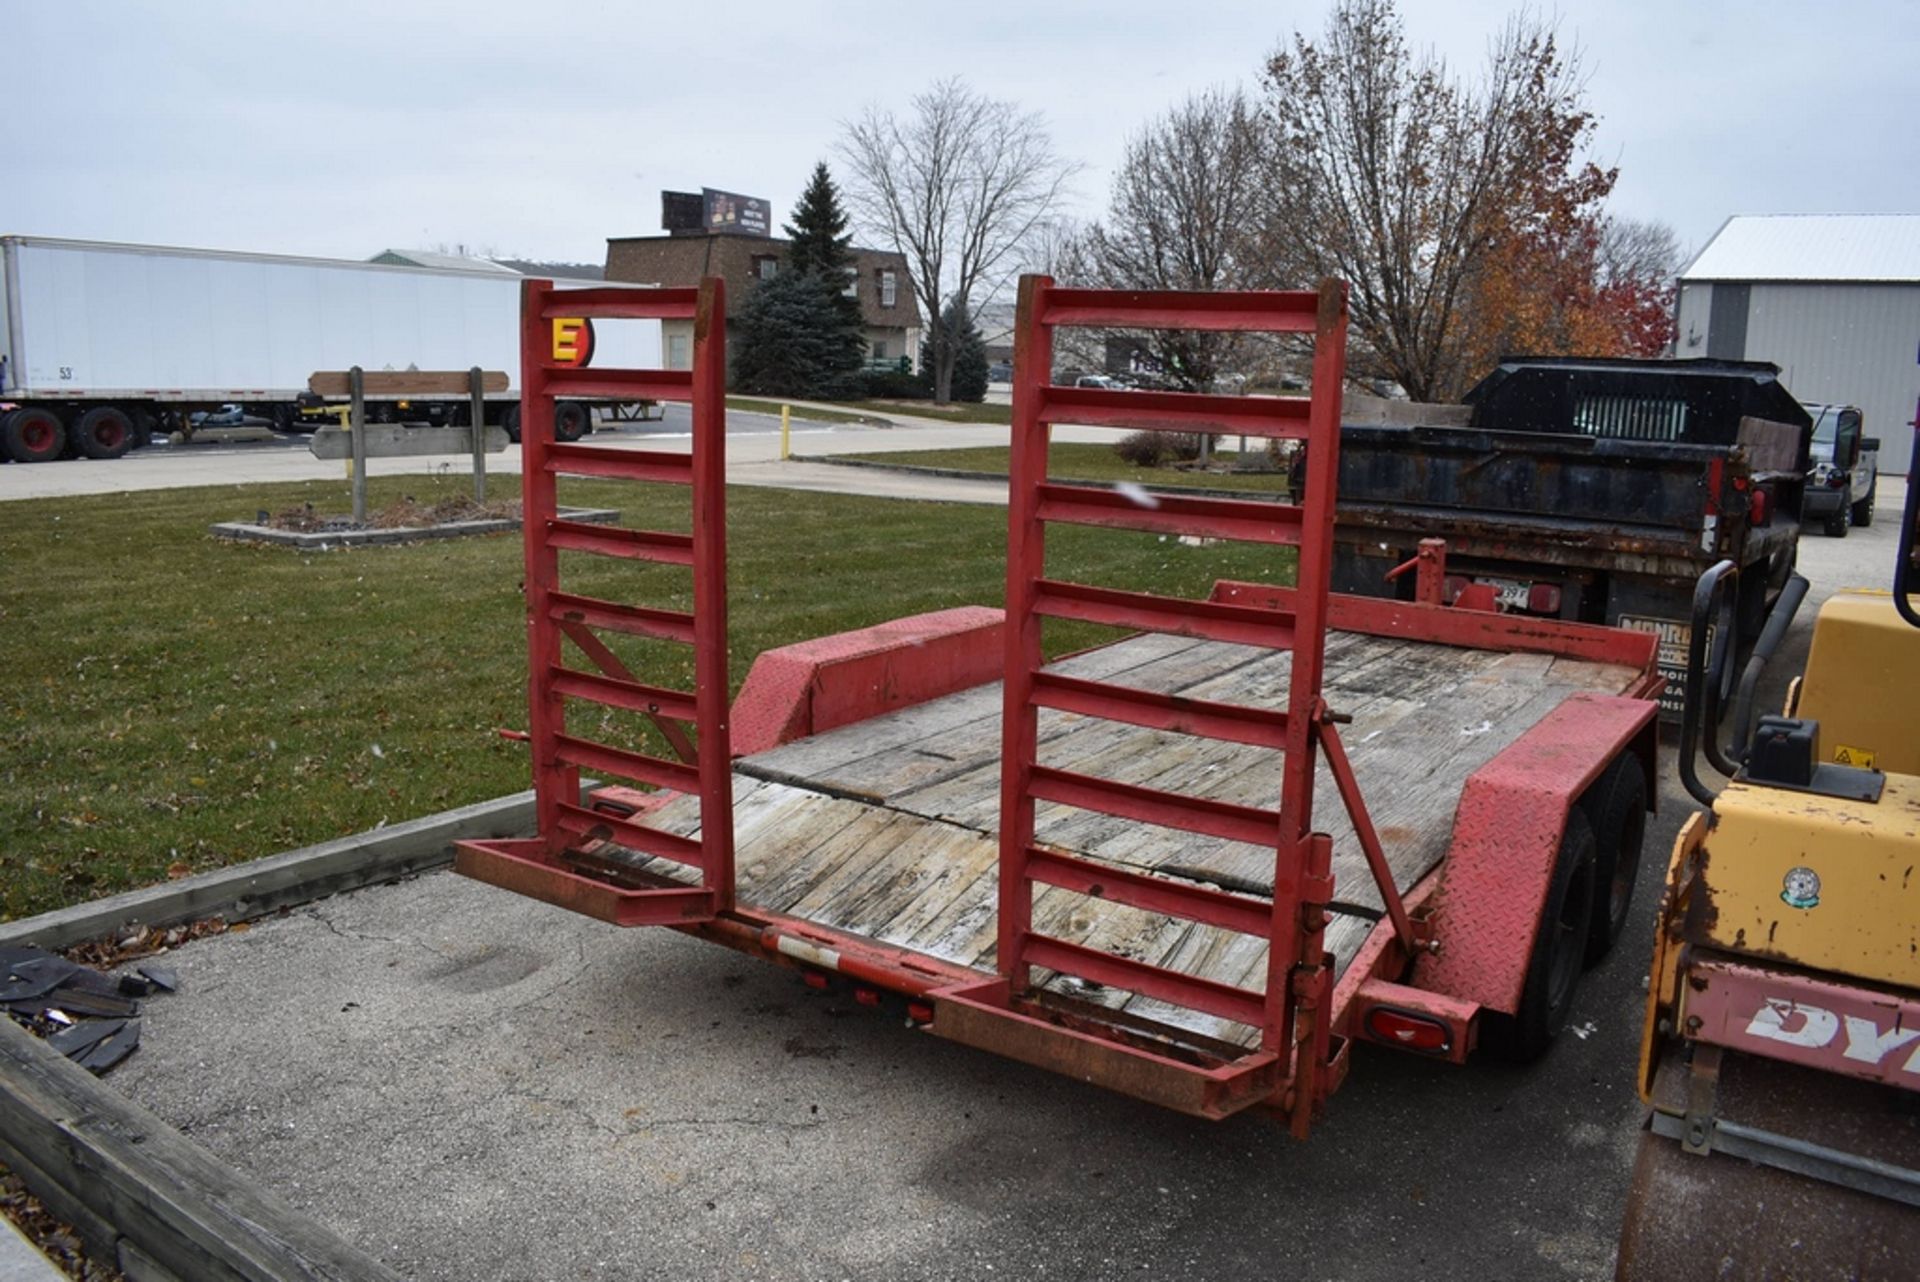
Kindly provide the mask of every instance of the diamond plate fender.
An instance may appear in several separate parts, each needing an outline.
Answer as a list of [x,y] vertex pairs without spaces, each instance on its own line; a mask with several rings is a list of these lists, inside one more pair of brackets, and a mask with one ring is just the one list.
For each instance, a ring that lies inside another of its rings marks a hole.
[[735,756],[751,755],[803,737],[1001,678],[1004,616],[1000,609],[968,606],[911,616],[870,627],[768,650],[757,658],[732,707],[730,732]]
[[1467,779],[1456,813],[1452,841],[1435,896],[1433,918],[1440,954],[1422,959],[1414,971],[1414,986],[1510,1014],[1517,1009],[1550,878],[1570,807],[1622,751],[1634,751],[1651,777],[1655,765],[1657,704],[1646,699],[1576,693]]

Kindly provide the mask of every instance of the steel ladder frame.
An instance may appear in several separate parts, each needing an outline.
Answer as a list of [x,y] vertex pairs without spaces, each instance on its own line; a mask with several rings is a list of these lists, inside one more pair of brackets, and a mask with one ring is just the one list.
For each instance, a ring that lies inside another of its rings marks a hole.
[[[457,849],[456,866],[463,873],[621,925],[684,924],[711,920],[734,907],[735,887],[725,569],[725,294],[722,280],[706,277],[697,288],[655,289],[613,287],[558,290],[547,279],[524,282],[522,300],[522,483],[531,750],[538,836],[531,842],[466,842]],[[692,370],[603,369],[562,364],[552,348],[556,319],[692,320],[694,327]],[[571,398],[687,402],[693,419],[691,452],[683,454],[557,442],[552,438],[556,401]],[[560,474],[690,486],[692,530],[682,533],[594,525],[560,516],[556,500]],[[627,604],[569,593],[560,586],[561,550],[691,569],[693,606],[690,612]],[[683,837],[581,804],[581,770],[699,797],[699,837]],[[566,733],[564,712],[569,699],[626,710],[648,717],[683,759],[674,760]],[[599,638],[603,630],[686,644],[694,651],[695,690],[674,690],[641,682]],[[698,869],[698,886],[623,874],[581,858],[603,842]],[[569,667],[564,660],[564,640],[572,640],[597,671]],[[691,745],[680,725],[696,728]]]
[[[1278,1103],[1301,1135],[1329,1088],[1332,967],[1322,944],[1332,886],[1330,838],[1312,828],[1316,756],[1324,748],[1359,827],[1365,814],[1322,700],[1346,322],[1346,287],[1332,281],[1311,292],[1187,293],[1066,289],[1039,275],[1021,280],[1015,332],[999,872],[998,981],[945,991],[945,1034],[1205,1116],[1219,1116],[1265,1101]],[[1310,461],[1300,505],[1162,495],[1150,507],[1109,489],[1053,482],[1046,477],[1050,428],[1056,422],[1151,431],[1239,434],[1303,441]],[[1300,334],[1314,339],[1313,392],[1308,400],[1061,387],[1051,384],[1054,331],[1063,326]],[[1046,577],[1045,526],[1058,522],[1292,546],[1299,552],[1296,587],[1281,592],[1282,609],[1164,597],[1068,583]],[[1042,708],[1284,750],[1278,810],[1177,795],[1042,765],[1038,759],[1038,713]],[[1145,691],[1045,672],[1040,626],[1049,617],[1293,651],[1285,712]],[[1051,886],[1270,940],[1264,991],[1239,988],[1038,933],[1031,919],[1035,886]],[[1275,846],[1271,901],[1152,876],[1035,843],[1035,805],[1041,800],[1228,840]],[[1134,1027],[1101,1027],[1099,1015],[1069,1021],[1035,1001],[1034,969],[1072,976],[1255,1027],[1261,1034],[1256,1052],[1222,1045],[1214,1057],[1193,1061],[1155,1047]]]

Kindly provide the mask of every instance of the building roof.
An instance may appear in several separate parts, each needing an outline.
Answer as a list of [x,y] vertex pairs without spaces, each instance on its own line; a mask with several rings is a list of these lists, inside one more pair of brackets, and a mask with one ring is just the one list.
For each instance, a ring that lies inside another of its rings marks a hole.
[[602,264],[531,260],[511,258],[498,258],[490,260],[495,264],[529,277],[563,280],[604,281],[604,269]]
[[1920,214],[1806,214],[1798,215],[1737,215],[1730,218],[1679,276],[1682,281],[1890,281],[1920,283]]
[[520,274],[512,268],[485,258],[425,250],[387,249],[367,260],[374,263],[382,264],[476,271],[493,271],[509,275]]

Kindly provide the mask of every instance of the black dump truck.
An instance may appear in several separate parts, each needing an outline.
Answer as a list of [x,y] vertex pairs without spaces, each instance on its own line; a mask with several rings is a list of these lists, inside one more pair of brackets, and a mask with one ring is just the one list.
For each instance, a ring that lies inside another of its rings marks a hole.
[[1674,711],[1686,654],[1693,589],[1702,571],[1724,557],[1740,566],[1739,629],[1744,638],[1754,636],[1795,562],[1813,421],[1780,382],[1778,366],[1757,361],[1514,357],[1504,361],[1466,395],[1466,407],[1393,404],[1388,423],[1347,422],[1342,431],[1334,588],[1354,594],[1412,596],[1416,576],[1388,573],[1416,557],[1422,538],[1446,540],[1445,595],[1506,611],[1642,629],[1658,633]]

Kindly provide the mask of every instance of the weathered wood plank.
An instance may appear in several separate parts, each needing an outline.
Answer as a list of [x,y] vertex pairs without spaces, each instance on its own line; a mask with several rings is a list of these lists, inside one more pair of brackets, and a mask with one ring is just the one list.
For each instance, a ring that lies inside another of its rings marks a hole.
[[[467,397],[470,393],[470,371],[363,370],[363,393],[369,399],[417,397]],[[343,398],[349,396],[350,371],[315,371],[309,378],[309,392],[320,397]],[[482,371],[482,389],[485,394],[499,394],[508,391],[509,376],[501,371]]]
[[[740,766],[758,782],[736,794],[743,900],[983,970],[995,962],[1000,693],[996,683],[760,754]],[[1328,700],[1354,719],[1340,730],[1399,888],[1406,889],[1444,856],[1463,780],[1575,690],[1620,691],[1636,675],[1622,667],[1337,633],[1329,643]],[[1043,709],[1039,750],[1045,763],[1176,793],[1275,808],[1280,785],[1280,753]],[[1265,985],[1266,941],[1047,887],[1034,896],[1036,928],[1132,958],[1258,991]],[[1291,655],[1216,644],[1140,637],[1069,661],[1082,675],[1232,703],[1284,706]],[[1192,881],[1215,875],[1260,887],[1272,883],[1274,849],[1199,837],[1058,805],[1041,805],[1036,817],[1040,840],[1146,871],[1176,866]],[[1314,825],[1335,837],[1336,899],[1378,909],[1381,899],[1325,765],[1316,780]],[[1225,1040],[1248,1041],[1245,1027],[1134,996],[1042,976],[1061,991]],[[1365,916],[1335,914],[1325,944],[1344,968],[1373,926]],[[656,820],[664,826],[690,821],[673,803]]]

